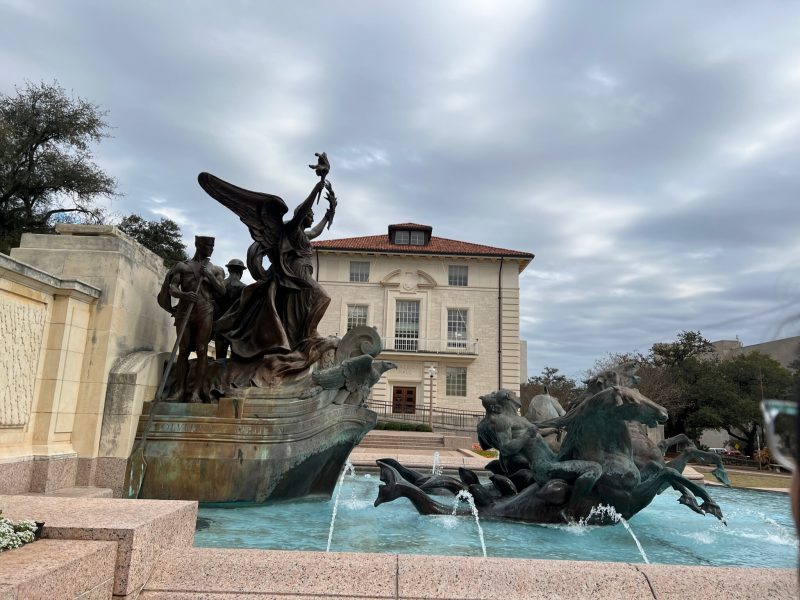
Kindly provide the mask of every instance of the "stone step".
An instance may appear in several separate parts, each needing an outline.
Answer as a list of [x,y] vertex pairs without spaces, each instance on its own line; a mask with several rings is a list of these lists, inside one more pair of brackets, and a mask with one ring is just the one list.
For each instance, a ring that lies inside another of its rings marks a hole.
[[367,433],[366,438],[399,438],[432,439],[442,439],[445,437],[445,433],[433,432],[403,431],[383,430],[372,430]]
[[392,444],[380,444],[376,445],[360,445],[356,447],[369,451],[387,450],[396,451],[425,451],[431,454],[435,452],[445,450],[445,446],[433,446]]
[[692,467],[687,465],[684,469],[682,474],[688,479],[693,482],[701,485],[705,484],[705,479],[703,474]]
[[368,435],[363,439],[370,440],[392,440],[413,441],[417,441],[421,443],[441,443],[444,439],[444,435],[438,435],[430,437],[426,436],[400,435]]
[[446,446],[445,435],[439,433],[421,432],[393,431],[380,430],[376,431],[373,430],[367,434],[358,447],[367,448],[383,448],[400,449],[407,448],[411,449],[415,448],[426,449],[444,449]]
[[43,539],[22,546],[11,551],[0,554],[0,596],[4,599],[63,598],[67,599],[112,598],[117,544],[112,541],[95,541],[81,540]]
[[59,497],[88,498],[113,498],[113,490],[109,488],[86,486],[72,486],[46,492],[27,492],[21,495]]
[[[30,546],[32,550],[49,539],[60,540],[88,540],[113,542],[111,550],[103,552],[101,556],[110,558],[114,597],[136,597],[157,564],[173,557],[176,552],[191,547],[197,518],[197,502],[170,500],[129,500],[105,498],[81,498],[10,495],[0,495],[3,516],[13,520],[28,519],[44,522],[43,539],[6,553],[0,553],[0,561],[11,555]],[[71,595],[62,590],[74,578],[63,574],[59,579],[63,588],[56,588],[52,594],[10,596],[24,598],[76,598],[79,594]],[[111,598],[111,594],[98,592],[79,596],[83,600],[98,598]],[[0,598],[9,598],[3,588],[4,576],[0,571]],[[42,559],[41,564],[46,566],[49,562]]]
[[369,439],[362,441],[359,445],[362,447],[396,447],[400,448],[405,447],[434,448],[445,448],[444,440],[434,441],[423,441],[412,439],[397,438],[397,439]]

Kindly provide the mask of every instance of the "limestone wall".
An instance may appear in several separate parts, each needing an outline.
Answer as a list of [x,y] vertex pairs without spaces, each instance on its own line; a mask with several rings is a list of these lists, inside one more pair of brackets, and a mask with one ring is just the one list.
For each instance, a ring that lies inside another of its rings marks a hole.
[[30,416],[39,359],[47,314],[47,304],[32,302],[4,290],[0,296],[0,343],[3,348],[14,348],[14,353],[8,355],[7,360],[0,362],[0,426],[11,428],[25,426]]
[[100,290],[79,281],[58,278],[0,253],[0,412],[0,490],[5,492],[46,491],[48,484],[59,487],[64,480],[70,485],[74,480],[77,456],[71,442],[71,433],[76,413],[80,389],[80,369],[85,357],[89,317],[100,295]]
[[[158,376],[158,353],[170,349],[175,336],[170,316],[158,307],[155,298],[166,271],[160,258],[112,227],[59,225],[56,235],[24,235],[19,248],[11,250],[11,256],[0,255],[0,388],[0,492],[47,491],[76,484],[95,485],[99,457],[112,457],[117,475],[130,449],[133,437],[126,435],[141,410],[141,393],[131,396],[128,405],[107,402],[109,371],[132,351],[151,355],[150,367],[143,370],[138,382],[142,389],[155,387]],[[107,431],[118,431],[100,443],[105,419]]]

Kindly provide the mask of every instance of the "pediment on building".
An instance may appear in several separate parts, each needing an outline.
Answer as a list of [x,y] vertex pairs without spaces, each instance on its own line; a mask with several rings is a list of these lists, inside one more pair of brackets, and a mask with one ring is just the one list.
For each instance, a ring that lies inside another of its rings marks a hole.
[[401,291],[410,292],[420,289],[428,289],[436,287],[436,282],[434,278],[426,272],[420,269],[395,269],[386,275],[380,282],[384,287],[400,288]]

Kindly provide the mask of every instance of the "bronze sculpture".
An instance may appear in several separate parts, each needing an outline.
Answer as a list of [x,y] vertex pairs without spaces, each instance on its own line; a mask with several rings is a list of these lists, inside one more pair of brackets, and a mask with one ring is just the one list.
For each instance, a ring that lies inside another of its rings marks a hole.
[[[482,397],[487,417],[478,425],[478,434],[482,447],[499,449],[499,459],[485,465],[493,473],[489,484],[481,484],[475,474],[462,468],[457,479],[444,476],[423,478],[389,458],[378,461],[382,482],[374,506],[403,497],[407,497],[421,514],[447,514],[452,508],[431,497],[430,491],[466,489],[471,493],[481,516],[541,523],[565,523],[593,517],[596,524],[612,524],[617,520],[608,512],[592,517],[595,507],[605,505],[613,507],[617,514],[627,519],[646,507],[656,495],[671,487],[681,494],[678,501],[697,513],[713,515],[724,523],[722,511],[703,487],[689,480],[661,456],[651,457],[643,464],[637,459],[645,455],[635,447],[642,442],[629,432],[636,425],[654,426],[667,420],[666,410],[631,387],[639,381],[634,372],[621,367],[619,371],[604,372],[588,382],[585,396],[563,415],[534,424],[517,414],[518,405],[509,391],[498,390]],[[562,428],[566,433],[557,454],[542,440],[538,427]],[[728,481],[722,468],[722,481]]]
[[[193,327],[191,340],[206,340],[203,336],[211,331],[209,307],[213,302],[218,311],[213,331],[232,345],[230,359],[224,342],[218,342],[218,359],[208,363],[204,350],[180,372],[180,381],[192,389],[189,399],[209,398],[203,405],[163,404],[159,393],[150,405],[135,453],[129,462],[129,496],[162,499],[188,499],[217,503],[261,502],[314,495],[331,496],[341,469],[352,449],[376,423],[378,416],[364,405],[372,387],[393,362],[374,360],[383,347],[376,329],[359,325],[340,338],[319,336],[316,328],[331,299],[313,278],[311,240],[332,224],[337,201],[327,177],[330,166],[325,153],[319,153],[317,165],[309,165],[321,179],[287,222],[282,221],[289,208],[278,196],[244,190],[204,172],[198,176],[199,184],[220,203],[234,211],[247,226],[254,240],[247,253],[247,266],[256,282],[242,289],[235,270],[242,271],[245,264],[228,263],[231,276],[225,283],[220,268],[207,268],[215,280],[199,289],[208,296],[194,293],[197,267],[184,265],[171,272],[159,298],[161,305],[187,322],[192,310],[171,307],[170,294],[202,307],[202,337]],[[322,220],[315,227],[312,206],[325,189],[329,207]],[[198,261],[211,256],[207,242],[198,246]],[[240,296],[228,307],[229,295],[241,289]],[[262,263],[265,255],[271,263],[267,269]]]
[[[224,266],[228,269],[229,276],[224,280],[225,294],[219,298],[214,315],[215,321],[223,316],[235,303],[241,295],[242,291],[247,285],[241,281],[241,279],[246,268],[243,262],[238,259],[233,259]],[[227,339],[223,336],[217,333],[214,337],[216,354],[216,358],[227,358],[228,352],[230,345]]]
[[[224,271],[210,262],[215,239],[208,236],[195,236],[196,252],[190,260],[177,263],[168,273],[158,297],[159,305],[174,316],[178,337],[179,351],[175,366],[175,384],[169,400],[174,401],[186,400],[194,403],[209,399],[204,387],[208,344],[212,335],[213,318],[217,297],[224,295]],[[198,357],[192,380],[188,382],[189,366],[189,355],[194,351]],[[171,298],[178,298],[178,305],[173,307]]]
[[[248,228],[254,241],[246,252],[248,269],[256,281],[244,289],[239,299],[215,324],[216,332],[230,342],[232,353],[245,359],[271,358],[266,363],[272,374],[284,374],[301,371],[318,359],[327,348],[317,332],[317,326],[330,302],[330,297],[313,277],[311,240],[318,236],[332,222],[337,202],[331,184],[325,180],[329,167],[326,156],[322,152],[319,165],[313,166],[321,177],[308,196],[295,210],[291,219],[284,223],[283,217],[289,210],[280,197],[239,188],[208,173],[201,173],[197,180],[208,194],[238,215]],[[312,227],[314,221],[313,202],[318,200],[324,187],[329,208],[318,224]],[[265,255],[271,263],[266,271],[262,262]]]

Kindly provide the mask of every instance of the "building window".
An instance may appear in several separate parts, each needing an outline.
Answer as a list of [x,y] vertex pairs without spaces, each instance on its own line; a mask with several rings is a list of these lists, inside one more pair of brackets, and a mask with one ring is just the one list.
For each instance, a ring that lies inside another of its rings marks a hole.
[[448,284],[451,286],[468,286],[468,267],[466,266],[450,265],[448,271]]
[[367,305],[347,305],[347,331],[359,326],[367,326],[367,319],[368,309]]
[[466,375],[467,369],[462,367],[447,367],[446,374],[446,396],[460,396],[464,397],[467,395],[466,380]]
[[393,240],[395,244],[402,245],[408,245],[425,246],[425,232],[416,230],[395,230],[393,234]]
[[395,342],[394,346],[395,350],[410,351],[418,351],[419,327],[419,301],[413,301],[397,300],[396,305],[395,334]]
[[447,309],[447,344],[448,348],[466,348],[467,344],[467,309]]
[[368,282],[369,278],[370,262],[355,261],[351,261],[350,265],[349,282]]

